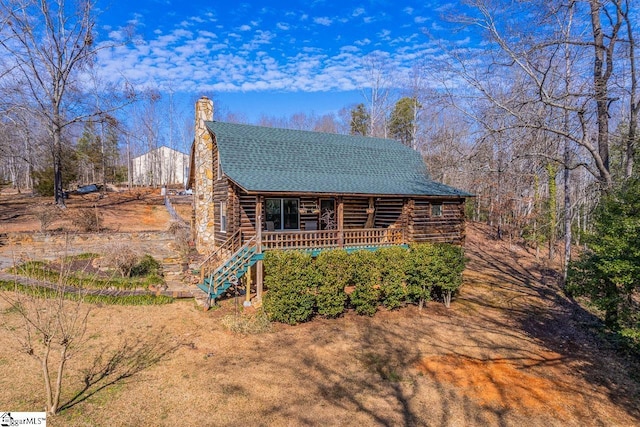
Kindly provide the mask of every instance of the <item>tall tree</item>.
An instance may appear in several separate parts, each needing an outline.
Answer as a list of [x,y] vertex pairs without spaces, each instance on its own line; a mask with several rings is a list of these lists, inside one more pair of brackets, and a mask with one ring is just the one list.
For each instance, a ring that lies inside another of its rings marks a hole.
[[367,103],[369,124],[368,131],[370,135],[378,137],[386,137],[387,126],[386,122],[389,109],[388,103],[389,99],[391,82],[391,77],[394,73],[391,63],[387,55],[380,51],[374,51],[367,55],[363,60],[367,79],[361,91],[363,96]]
[[569,291],[576,295],[587,295],[597,307],[604,311],[606,325],[612,328],[628,327],[637,328],[640,314],[637,298],[640,287],[640,212],[640,180],[633,178],[603,197],[595,212],[593,231],[586,234],[585,238],[588,248],[573,265],[569,275]]
[[67,5],[64,0],[0,0],[0,14],[7,18],[7,24],[0,29],[0,46],[10,57],[8,61],[8,75],[25,89],[25,102],[40,119],[49,134],[49,147],[51,154],[53,174],[54,198],[57,205],[64,206],[62,168],[64,133],[71,125],[89,117],[102,115],[103,111],[88,110],[84,100],[82,83],[80,78],[83,72],[90,68],[98,50],[111,47],[105,44],[99,45],[95,43],[94,1],[82,0],[72,7]]
[[351,111],[350,132],[353,135],[360,135],[365,136],[369,135],[369,115],[364,104],[360,103],[354,107]]
[[[555,164],[562,168],[562,187],[558,186],[558,199],[564,198],[558,220],[562,218],[565,242],[565,267],[571,256],[571,222],[578,212],[587,212],[597,198],[597,189],[610,189],[618,177],[613,173],[610,149],[612,129],[618,120],[634,123],[621,138],[625,176],[632,175],[638,105],[636,92],[634,31],[637,14],[631,10],[633,3],[626,0],[541,1],[513,2],[486,0],[473,0],[463,15],[455,18],[456,24],[475,26],[486,38],[482,50],[451,46],[449,68],[440,67],[433,75],[442,75],[446,89],[457,107],[476,122],[477,148],[484,146],[497,133],[502,135],[515,159],[533,160],[540,165]],[[514,181],[510,180],[509,185],[492,194],[504,199],[503,191],[511,189]],[[543,185],[551,179],[539,170],[535,174]],[[460,93],[460,79],[466,82],[466,93]],[[522,24],[522,16],[536,25]],[[539,193],[531,187],[527,190],[529,194]],[[477,201],[486,199],[482,193]],[[486,61],[479,60],[485,54]]]
[[404,97],[397,101],[391,115],[389,123],[389,132],[390,136],[408,147],[415,148],[415,141],[414,137],[416,132],[415,129],[417,125],[416,120],[417,112],[421,107],[416,98]]

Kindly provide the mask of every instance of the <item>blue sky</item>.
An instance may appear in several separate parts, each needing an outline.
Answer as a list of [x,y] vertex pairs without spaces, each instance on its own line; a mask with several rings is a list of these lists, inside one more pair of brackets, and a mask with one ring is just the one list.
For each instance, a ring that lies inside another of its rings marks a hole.
[[[324,0],[305,2],[294,1],[246,2],[142,0],[129,1],[113,0],[109,2],[100,0],[98,20],[99,41],[116,41],[123,40],[123,29],[128,25],[134,25],[136,42],[101,52],[98,63],[106,78],[115,80],[125,77],[139,88],[152,87],[173,91],[191,99],[204,95],[212,96],[228,110],[244,114],[253,121],[263,114],[281,116],[301,111],[323,114],[363,100],[361,93],[370,80],[367,70],[367,57],[373,53],[394,69],[397,81],[402,82],[417,59],[437,55],[436,43],[425,34],[425,30],[434,33],[441,31],[440,17],[457,7],[457,3],[376,0],[359,2]],[[461,44],[468,41],[460,35]]]

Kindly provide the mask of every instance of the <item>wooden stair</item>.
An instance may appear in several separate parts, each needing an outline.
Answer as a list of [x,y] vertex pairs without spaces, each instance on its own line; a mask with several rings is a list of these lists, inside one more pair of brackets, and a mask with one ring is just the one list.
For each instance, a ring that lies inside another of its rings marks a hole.
[[202,282],[196,286],[207,295],[209,307],[212,304],[239,280],[256,262],[263,259],[263,253],[257,253],[256,239],[252,238],[235,252],[219,266],[209,274],[202,278]]

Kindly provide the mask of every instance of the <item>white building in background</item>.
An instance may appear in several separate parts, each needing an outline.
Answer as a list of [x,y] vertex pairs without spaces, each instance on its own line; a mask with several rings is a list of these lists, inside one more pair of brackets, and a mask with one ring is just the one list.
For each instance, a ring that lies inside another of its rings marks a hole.
[[162,146],[132,159],[132,182],[134,185],[155,186],[179,184],[185,185],[188,178],[189,156],[181,152],[165,146]]

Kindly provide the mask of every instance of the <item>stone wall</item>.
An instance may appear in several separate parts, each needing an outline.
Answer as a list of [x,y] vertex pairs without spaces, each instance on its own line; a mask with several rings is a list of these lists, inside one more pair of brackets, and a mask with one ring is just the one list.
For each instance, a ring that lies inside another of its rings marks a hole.
[[177,255],[174,246],[175,238],[171,233],[163,232],[144,231],[142,232],[77,233],[42,233],[38,232],[10,233],[0,234],[0,269],[6,268],[23,261],[30,260],[53,260],[65,255],[71,255],[89,252],[103,254],[117,245],[125,244],[144,254],[149,254],[160,260]]
[[194,185],[195,237],[196,249],[202,253],[212,249],[214,242],[214,203],[213,203],[215,172],[214,166],[213,139],[211,134],[207,129],[203,121],[213,121],[213,103],[207,97],[203,97],[196,102],[194,154]]

